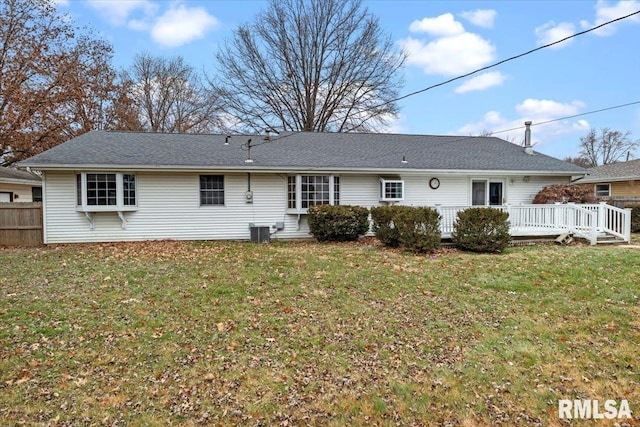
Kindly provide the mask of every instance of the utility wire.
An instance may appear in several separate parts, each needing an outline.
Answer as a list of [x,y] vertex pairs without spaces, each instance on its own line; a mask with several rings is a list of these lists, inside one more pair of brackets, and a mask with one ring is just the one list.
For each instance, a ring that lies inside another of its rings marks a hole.
[[[596,113],[611,110],[625,107],[633,105],[640,104],[640,100],[632,102],[604,108],[568,116],[553,119],[531,124],[532,127],[569,119],[582,116]],[[488,135],[492,135],[521,129],[525,128],[525,126],[519,126],[513,128],[490,132]]]
[[370,108],[371,109],[378,108],[386,105],[427,91],[450,83],[497,66],[510,61],[526,56],[535,52],[555,45],[576,37],[596,30],[605,26],[628,18],[640,14],[640,10],[639,10],[629,14],[609,21],[588,29],[566,37],[551,43],[546,44],[517,55],[505,59],[470,72],[430,86],[404,95],[392,100],[382,103]]
[[[640,10],[629,14],[616,18],[593,27],[563,38],[554,42],[546,44],[522,53],[497,62],[470,72],[401,96],[396,98],[362,110],[367,111],[379,108],[391,103],[399,101],[450,83],[470,76],[505,63],[531,54],[538,51],[561,43],[568,40],[588,33],[614,23],[640,14]],[[566,119],[607,110],[640,103],[640,101],[626,104],[566,117],[555,119],[549,121],[533,124],[540,125]],[[291,136],[297,132],[293,132],[284,136],[270,139],[256,144],[252,144],[252,148],[279,140]],[[518,126],[517,128],[502,130],[494,132],[489,135],[500,133],[523,128]],[[334,119],[330,121],[336,121],[339,119]]]

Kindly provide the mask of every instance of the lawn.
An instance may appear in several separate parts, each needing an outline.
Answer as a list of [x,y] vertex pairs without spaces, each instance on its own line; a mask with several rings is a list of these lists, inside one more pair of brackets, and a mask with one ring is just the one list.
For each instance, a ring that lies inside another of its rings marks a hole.
[[[0,249],[0,421],[9,425],[355,425],[569,425],[558,417],[558,399],[628,400],[631,410],[640,414],[640,248],[543,245],[511,248],[503,255],[479,255],[447,250],[433,256],[419,256],[382,248],[370,239],[358,244],[274,243],[266,245],[232,242],[159,242],[57,246],[40,249]],[[613,425],[614,421],[573,421],[571,425]],[[637,425],[636,420],[614,420],[623,424]]]

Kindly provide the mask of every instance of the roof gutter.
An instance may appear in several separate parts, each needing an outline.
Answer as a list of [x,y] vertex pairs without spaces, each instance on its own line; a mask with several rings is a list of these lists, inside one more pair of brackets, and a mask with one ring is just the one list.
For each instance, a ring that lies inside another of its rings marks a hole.
[[47,165],[29,164],[31,168],[40,170],[61,171],[103,171],[107,170],[130,171],[151,171],[184,172],[211,171],[248,172],[295,173],[324,172],[339,173],[372,174],[389,173],[411,175],[423,174],[427,173],[434,174],[467,175],[499,176],[518,175],[577,176],[585,173],[578,171],[512,170],[495,170],[436,169],[398,168],[352,168],[318,167],[314,166],[304,167],[269,166],[214,166],[210,167],[202,166],[160,165],[115,165],[111,164],[97,165],[81,164]]

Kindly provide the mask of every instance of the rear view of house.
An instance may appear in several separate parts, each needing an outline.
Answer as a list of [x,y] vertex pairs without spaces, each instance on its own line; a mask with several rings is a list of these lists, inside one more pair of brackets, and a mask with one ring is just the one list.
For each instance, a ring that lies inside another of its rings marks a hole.
[[211,239],[250,239],[252,226],[266,227],[274,238],[309,238],[306,216],[308,207],[317,204],[348,204],[369,207],[384,204],[398,204],[444,208],[477,205],[500,206],[529,204],[540,189],[551,184],[569,183],[572,177],[585,171],[576,166],[494,137],[397,135],[389,134],[282,133],[276,136],[252,135],[195,135],[92,131],[25,161],[20,165],[43,171],[43,182],[45,243],[120,241],[159,239],[206,240]]

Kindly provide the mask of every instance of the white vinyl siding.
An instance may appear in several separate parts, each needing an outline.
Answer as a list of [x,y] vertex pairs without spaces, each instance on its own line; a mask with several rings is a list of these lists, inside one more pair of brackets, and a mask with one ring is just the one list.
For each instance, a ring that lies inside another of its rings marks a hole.
[[[76,210],[76,173],[47,171],[45,175],[45,243],[52,243],[149,240],[166,239],[187,240],[250,239],[249,223],[269,227],[283,221],[285,228],[275,233],[274,238],[309,238],[306,215],[287,213],[287,174],[252,173],[250,182],[254,203],[246,203],[245,194],[248,189],[248,177],[246,173],[162,172],[135,171],[137,210],[123,213],[127,229],[122,228],[122,221],[116,212],[98,212],[94,214],[95,229],[91,230],[86,214]],[[432,174],[400,176],[404,183],[404,199],[399,204],[418,206],[465,206],[469,204],[471,180],[477,177]],[[340,174],[340,205],[379,206],[380,175]],[[568,183],[570,178],[549,178],[532,176],[527,183],[521,178],[506,178],[505,199],[512,204],[529,204],[539,190],[546,185]],[[201,206],[199,176],[208,175],[224,175],[224,206]],[[440,187],[436,190],[429,188],[429,180],[433,177],[440,178]]]

